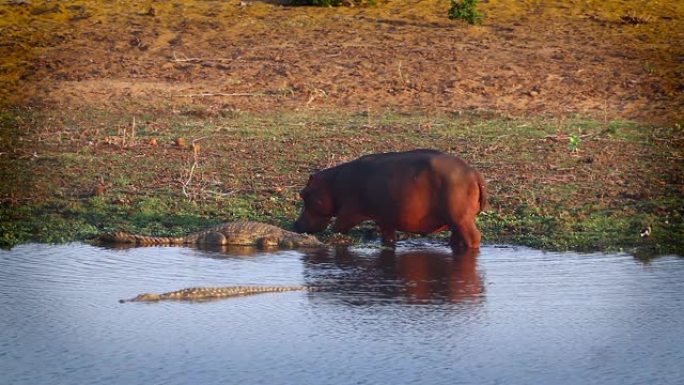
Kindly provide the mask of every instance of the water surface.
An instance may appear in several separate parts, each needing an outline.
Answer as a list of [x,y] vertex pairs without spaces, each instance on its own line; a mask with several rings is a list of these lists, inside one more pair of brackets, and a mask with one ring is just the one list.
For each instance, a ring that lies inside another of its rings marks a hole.
[[[624,254],[548,253],[517,247],[483,247],[479,253],[453,255],[447,247],[431,243],[402,243],[395,252],[360,247],[310,251],[255,252],[242,250],[212,251],[173,247],[136,248],[116,250],[77,244],[58,246],[31,244],[0,253],[0,384],[185,384],[189,383],[258,384],[465,384],[530,383],[583,384],[684,384],[684,258],[663,257],[646,264]],[[165,292],[193,286],[253,285],[313,285],[322,291],[269,294],[201,303],[168,302],[119,304],[118,300],[146,292]]]

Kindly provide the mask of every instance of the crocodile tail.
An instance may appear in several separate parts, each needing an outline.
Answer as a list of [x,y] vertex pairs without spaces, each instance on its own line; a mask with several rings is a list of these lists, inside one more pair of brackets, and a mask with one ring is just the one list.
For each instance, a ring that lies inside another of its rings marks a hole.
[[109,243],[123,243],[139,245],[163,245],[180,244],[184,243],[184,238],[164,237],[158,237],[146,236],[121,232],[113,232],[102,237],[102,241]]

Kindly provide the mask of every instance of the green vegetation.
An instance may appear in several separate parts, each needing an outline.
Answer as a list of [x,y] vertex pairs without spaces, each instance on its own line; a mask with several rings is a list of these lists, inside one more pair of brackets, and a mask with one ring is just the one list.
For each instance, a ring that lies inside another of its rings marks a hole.
[[[131,124],[134,116],[89,109],[66,116],[56,112],[6,111],[0,120],[0,176],[4,182],[0,187],[0,246],[8,247],[28,241],[59,242],[89,239],[114,228],[151,235],[178,235],[224,221],[249,218],[290,228],[300,209],[298,193],[311,171],[351,160],[363,154],[417,148],[437,148],[460,156],[482,171],[489,184],[490,207],[477,218],[486,243],[513,243],[554,250],[624,250],[646,254],[684,253],[683,198],[677,183],[682,167],[674,160],[682,150],[664,138],[677,137],[677,129],[654,128],[621,121],[603,123],[580,119],[566,119],[560,128],[557,119],[509,119],[493,115],[357,114],[302,112],[258,114],[230,111],[213,115],[141,111],[135,114],[138,135],[123,142],[123,128]],[[568,157],[569,135],[582,135],[582,151]],[[178,136],[198,145],[195,150],[173,144]],[[651,236],[642,238],[639,233],[646,225],[653,227]],[[203,107],[187,108],[198,113]]]
[[455,20],[463,20],[471,24],[477,24],[481,23],[483,18],[483,14],[476,9],[479,0],[451,0],[451,6],[448,12],[448,18]]
[[578,150],[580,142],[581,144],[581,139],[578,135],[574,134],[569,137],[568,149],[575,154]]
[[[228,2],[179,0],[171,2],[149,1],[132,6],[127,2],[68,0],[58,2],[0,1],[0,84],[0,222],[0,244],[3,248],[30,241],[59,242],[89,239],[114,228],[150,234],[175,235],[231,219],[254,219],[289,227],[299,210],[298,193],[310,171],[334,165],[368,153],[430,147],[457,154],[480,169],[489,183],[490,207],[478,219],[487,243],[518,243],[546,249],[625,250],[638,254],[684,253],[683,209],[684,205],[683,154],[681,71],[671,60],[684,55],[680,47],[684,2],[628,2],[616,0],[586,0],[578,7],[559,2],[501,0],[494,2],[428,0],[379,2],[373,7],[280,7],[277,1]],[[487,12],[488,27],[468,28],[444,22],[447,3],[452,17],[475,23]],[[374,1],[330,0],[296,0],[307,5],[372,5]],[[573,31],[583,39],[568,39],[557,30]],[[564,116],[571,111],[594,117]]]

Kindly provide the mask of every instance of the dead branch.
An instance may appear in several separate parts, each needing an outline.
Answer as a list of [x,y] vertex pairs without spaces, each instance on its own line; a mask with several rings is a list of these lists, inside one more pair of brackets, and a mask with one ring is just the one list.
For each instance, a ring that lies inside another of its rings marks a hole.
[[189,57],[179,58],[177,57],[175,52],[173,52],[173,59],[170,61],[179,63],[186,62],[196,63],[209,62],[232,62],[240,59],[217,58],[187,58]]
[[193,174],[198,162],[196,156],[189,172],[189,175],[187,180],[183,183],[182,188],[182,192],[183,194],[186,198],[191,199],[190,196],[187,191],[187,187],[188,187],[192,180]]
[[205,92],[207,93],[185,94],[181,94],[177,96],[182,97],[204,97],[225,96],[247,96],[251,97],[260,96],[265,96],[265,94],[263,93],[215,93]]

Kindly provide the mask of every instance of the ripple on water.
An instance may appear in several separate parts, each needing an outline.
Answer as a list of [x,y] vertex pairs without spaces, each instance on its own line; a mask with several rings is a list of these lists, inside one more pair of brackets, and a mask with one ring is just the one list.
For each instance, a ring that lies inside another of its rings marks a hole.
[[[318,384],[324,378],[329,383],[452,383],[461,380],[472,383],[645,383],[680,384],[684,341],[684,264],[681,258],[665,257],[645,265],[626,255],[548,253],[517,247],[484,247],[478,255],[455,255],[440,243],[403,242],[394,253],[371,246],[303,252],[293,251],[231,254],[176,247],[158,247],[117,250],[80,245],[24,245],[0,254],[0,372],[11,384],[131,383],[158,383],[179,384],[193,382],[279,383]],[[322,291],[267,294],[203,303],[172,302],[119,304],[118,300],[146,292],[162,292],[197,286],[262,285],[262,284],[319,286]]]

